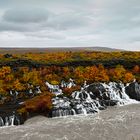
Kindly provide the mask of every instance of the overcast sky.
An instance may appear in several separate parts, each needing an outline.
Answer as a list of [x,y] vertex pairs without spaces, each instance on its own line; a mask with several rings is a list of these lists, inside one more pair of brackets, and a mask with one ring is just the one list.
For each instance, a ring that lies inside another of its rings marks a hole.
[[109,47],[121,49],[134,50],[140,51],[140,0],[0,0],[0,47],[61,47],[65,47],[80,46],[78,47],[87,46],[96,46]]

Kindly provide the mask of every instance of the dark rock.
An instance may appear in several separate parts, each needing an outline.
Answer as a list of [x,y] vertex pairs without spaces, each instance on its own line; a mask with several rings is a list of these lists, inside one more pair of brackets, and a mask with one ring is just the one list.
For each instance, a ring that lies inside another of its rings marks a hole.
[[12,54],[5,54],[4,57],[7,58],[12,58],[13,57]]
[[94,94],[90,96],[93,96],[90,98],[95,98],[93,99],[97,98],[102,99],[103,97],[103,93],[106,91],[102,84],[98,83],[94,83],[90,85],[85,89],[88,93],[92,92]]
[[18,110],[20,106],[18,103],[11,102],[11,104],[9,101],[9,103],[1,105],[0,108],[0,126],[4,126],[2,124],[2,120],[4,123],[4,125],[7,121],[10,126],[11,124],[11,118],[14,118],[14,122],[13,123],[14,125],[18,125],[23,124],[26,119],[27,118],[25,118],[17,112],[17,108]]
[[126,87],[125,90],[127,95],[132,99],[134,99],[140,101],[140,85],[136,82],[132,82],[134,83],[128,84],[130,85]]
[[101,99],[100,104],[105,107],[106,106],[113,106],[117,105],[118,101],[114,100],[102,100]]

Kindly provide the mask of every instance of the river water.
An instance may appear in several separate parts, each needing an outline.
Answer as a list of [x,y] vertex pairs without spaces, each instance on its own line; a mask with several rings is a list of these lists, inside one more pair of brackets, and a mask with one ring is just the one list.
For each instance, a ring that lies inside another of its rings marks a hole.
[[42,116],[38,116],[30,119],[26,121],[24,125],[18,126],[4,127],[0,128],[0,140],[140,140],[140,104],[130,104],[132,105],[110,107],[107,109],[96,114],[84,116],[84,115],[73,116],[69,116],[60,118],[47,118]]

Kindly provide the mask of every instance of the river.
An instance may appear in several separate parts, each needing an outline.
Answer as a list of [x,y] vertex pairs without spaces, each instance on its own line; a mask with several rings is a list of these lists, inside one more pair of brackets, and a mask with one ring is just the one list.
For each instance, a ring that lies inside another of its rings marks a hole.
[[4,127],[0,128],[0,140],[139,140],[140,138],[140,104],[130,104],[132,105],[120,106],[110,107],[98,113],[91,115],[83,115],[71,116],[56,118],[47,118],[42,116],[38,116],[30,119],[26,121],[24,125],[16,126]]

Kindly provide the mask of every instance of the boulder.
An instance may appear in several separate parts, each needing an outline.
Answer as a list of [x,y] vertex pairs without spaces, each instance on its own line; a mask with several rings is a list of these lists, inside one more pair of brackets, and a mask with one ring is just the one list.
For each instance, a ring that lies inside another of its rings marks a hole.
[[125,89],[126,94],[132,99],[134,99],[140,101],[140,85],[136,82],[132,82],[134,83],[130,83]]
[[94,98],[96,98],[103,99],[103,95],[106,90],[102,84],[98,83],[95,83],[91,84],[87,87],[85,89],[88,93],[92,92],[94,96]]
[[114,100],[102,100],[101,99],[100,104],[105,107],[108,106],[113,106],[117,105],[118,101]]

